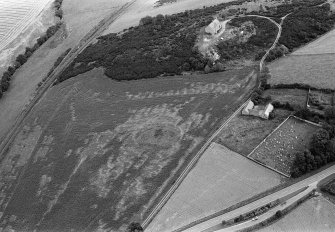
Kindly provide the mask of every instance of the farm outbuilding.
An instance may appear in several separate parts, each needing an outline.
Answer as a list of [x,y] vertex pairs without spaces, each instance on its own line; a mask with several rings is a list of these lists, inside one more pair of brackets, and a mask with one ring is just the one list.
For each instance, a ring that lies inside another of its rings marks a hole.
[[264,119],[268,119],[270,114],[274,109],[273,105],[270,103],[265,106],[259,105],[255,106],[255,104],[250,100],[246,106],[242,111],[242,115],[250,115],[259,117]]
[[205,32],[209,34],[214,35],[218,33],[222,28],[222,26],[218,19],[214,19],[205,29]]

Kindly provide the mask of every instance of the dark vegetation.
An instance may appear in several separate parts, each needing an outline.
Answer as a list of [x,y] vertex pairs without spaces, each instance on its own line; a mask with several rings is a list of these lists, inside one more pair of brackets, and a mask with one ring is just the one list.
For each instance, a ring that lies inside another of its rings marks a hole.
[[170,3],[177,2],[177,0],[159,0],[155,3],[155,7],[159,7],[165,4]]
[[[268,49],[273,43],[275,39],[278,32],[278,28],[270,21],[266,19],[262,18],[255,17],[249,16],[251,17],[245,17],[235,18],[230,21],[229,25],[236,27],[241,27],[242,24],[246,22],[251,21],[255,26],[256,31],[256,35],[250,37],[247,42],[243,43],[240,42],[235,38],[219,43],[217,47],[220,55],[221,59],[226,60],[238,59],[244,57],[254,57],[255,52],[262,50]],[[264,51],[263,56],[266,55]]]
[[[113,33],[100,37],[97,43],[86,48],[61,75],[57,81],[60,82],[98,67],[103,67],[107,76],[116,80],[129,80],[149,78],[153,78],[158,76],[179,75],[183,72],[206,72],[221,71],[225,69],[224,64],[220,63],[219,68],[201,55],[194,46],[200,29],[208,24],[213,20],[213,16],[230,5],[239,5],[245,1],[241,0],[236,2],[225,3],[201,9],[191,10],[171,15],[158,15],[154,17],[147,16],[140,20],[140,25],[129,29],[117,34]],[[283,37],[280,43],[284,45],[272,51],[268,56],[267,61],[275,59],[286,53],[287,48],[291,49],[309,41],[303,38],[312,38],[314,34],[319,35],[329,30],[334,17],[329,14],[329,4],[321,7],[311,7],[325,1],[313,0],[311,1],[295,1],[291,4],[285,4],[261,13],[278,17],[299,9],[301,9],[289,16],[288,23],[283,26]],[[231,20],[231,25],[240,26],[243,22],[252,21],[255,25],[257,34],[250,37],[246,43],[238,43],[232,40],[219,43],[218,48],[221,58],[220,62],[249,56],[259,50],[263,51],[272,44],[277,32],[276,26],[268,20],[254,17],[242,17]],[[256,58],[260,59],[265,52],[256,54]],[[296,26],[302,24],[301,28]]]
[[[52,26],[47,29],[46,33],[41,36],[37,39],[35,44],[31,47],[26,47],[26,49],[24,53],[17,56],[15,61],[12,65],[7,68],[7,71],[4,72],[1,79],[0,86],[0,98],[2,97],[4,92],[8,90],[10,85],[10,81],[16,70],[26,63],[30,56],[41,46],[51,37],[56,33],[63,23],[59,22],[57,24]],[[55,10],[55,15],[61,19],[62,19],[62,14],[61,5],[63,0],[55,0],[54,4]]]
[[62,61],[71,50],[71,48],[68,49],[58,57],[52,68],[50,69],[47,75],[48,77],[55,69]]
[[321,187],[321,190],[330,194],[334,196],[335,196],[335,180],[332,181],[328,183],[324,186]]
[[142,232],[144,231],[141,225],[139,224],[141,223],[133,222],[128,226],[127,231],[128,232]]
[[286,18],[282,27],[282,34],[279,40],[279,43],[284,45],[290,50],[301,46],[315,39],[319,36],[325,33],[334,27],[335,19],[335,14],[331,14],[330,10],[330,6],[328,3],[321,6],[308,7],[304,7],[293,13]]
[[[310,172],[323,166],[331,162],[335,161],[335,107],[327,107],[324,113],[324,116],[320,115],[314,115],[314,117],[318,117],[319,120],[322,124],[323,128],[319,129],[313,136],[310,145],[309,150],[296,154],[295,157],[296,157],[293,164],[292,177],[298,177],[306,173]],[[313,113],[307,109],[304,109],[303,112],[299,112],[301,117],[304,118],[313,117]]]

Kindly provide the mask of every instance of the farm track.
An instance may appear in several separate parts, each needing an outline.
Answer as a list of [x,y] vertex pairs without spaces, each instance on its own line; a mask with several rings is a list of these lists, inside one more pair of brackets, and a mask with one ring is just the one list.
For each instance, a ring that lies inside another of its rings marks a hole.
[[[131,1],[123,5],[120,9],[106,17],[102,20],[82,38],[77,46],[71,50],[68,54],[63,60],[48,77],[45,83],[39,88],[38,92],[28,105],[20,114],[16,120],[12,128],[2,140],[0,146],[0,162],[4,161],[6,151],[8,151],[9,147],[24,125],[23,123],[26,117],[27,117],[34,107],[42,98],[45,94],[52,86],[56,79],[75,58],[81,52],[95,39],[101,35],[109,26],[112,23],[124,13],[130,6],[134,4],[136,0]],[[21,176],[19,177],[16,185],[17,187]]]

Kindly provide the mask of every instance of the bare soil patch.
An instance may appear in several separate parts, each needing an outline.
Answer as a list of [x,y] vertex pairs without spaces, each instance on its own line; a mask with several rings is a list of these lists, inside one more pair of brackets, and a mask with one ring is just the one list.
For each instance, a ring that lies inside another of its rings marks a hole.
[[262,142],[258,148],[251,153],[249,157],[250,157],[281,172],[285,174],[290,175],[292,166],[295,156],[295,154],[309,148],[310,140],[313,134],[319,127],[302,121],[291,117],[282,124],[282,125]]
[[217,143],[212,143],[202,156],[196,165],[148,227],[145,231],[152,232],[158,231],[163,232],[172,231],[199,219],[212,214],[253,196],[277,185],[283,180],[280,175],[255,163]]

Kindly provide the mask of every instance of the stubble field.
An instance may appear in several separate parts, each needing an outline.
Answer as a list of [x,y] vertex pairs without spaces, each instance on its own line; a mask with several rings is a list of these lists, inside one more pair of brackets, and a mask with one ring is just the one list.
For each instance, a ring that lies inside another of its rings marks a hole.
[[271,225],[260,230],[260,232],[290,232],[294,231],[299,232],[308,231],[329,232],[334,231],[335,225],[334,217],[335,211],[335,205],[326,200],[322,197],[318,197],[307,200],[283,218]]
[[148,232],[167,232],[172,231],[207,216],[229,207],[275,186],[281,183],[285,179],[278,174],[253,162],[217,143],[212,143],[202,156],[196,165],[171,197],[146,230]]
[[0,224],[18,230],[32,230],[43,231],[47,230],[62,231],[70,230],[79,231],[91,231],[99,229],[103,231],[122,231],[131,220],[142,221],[154,204],[204,142],[214,128],[245,100],[247,92],[255,85],[255,76],[250,68],[243,70],[212,74],[203,76],[171,77],[129,82],[116,82],[102,76],[103,70],[94,70],[55,86],[37,106],[25,123],[25,127],[16,139],[1,164],[1,204],[0,209],[3,213]]

